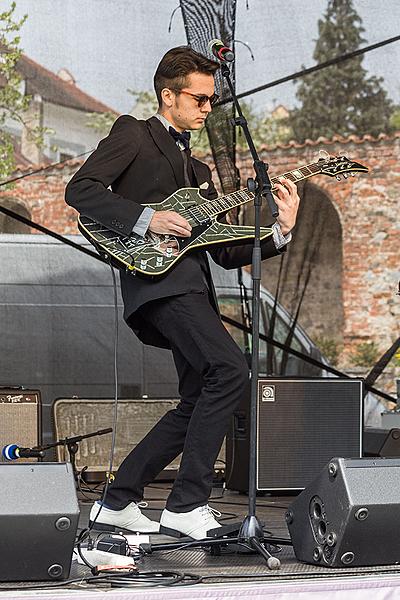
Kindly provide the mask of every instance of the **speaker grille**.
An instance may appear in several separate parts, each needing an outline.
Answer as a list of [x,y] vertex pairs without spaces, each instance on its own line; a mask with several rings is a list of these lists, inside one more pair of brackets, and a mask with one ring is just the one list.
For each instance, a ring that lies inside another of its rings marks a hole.
[[[165,413],[175,408],[179,402],[179,399],[143,398],[137,399],[118,399],[116,448],[113,463],[115,471],[132,449],[138,444]],[[53,406],[53,414],[56,439],[91,433],[95,431],[111,427],[113,419],[114,399],[57,399]],[[111,434],[88,438],[79,443],[79,449],[75,459],[78,470],[87,467],[89,471],[96,471],[103,472],[108,471],[111,445]],[[64,447],[57,446],[57,460],[63,461],[69,456],[64,456]],[[166,469],[175,470],[179,469],[180,455]],[[217,466],[225,461],[224,445],[217,460]]]
[[362,452],[362,418],[363,384],[362,380],[337,379],[294,379],[267,379],[259,380],[258,389],[257,472],[257,489],[262,490],[293,490],[305,488],[332,457],[338,456],[346,458],[360,457]]
[[[0,391],[0,463],[7,462],[2,456],[1,451],[3,447],[9,444],[16,444],[22,447],[33,447],[41,444],[40,428],[41,406],[40,395],[38,391],[13,389],[11,388],[2,388]],[[37,459],[25,459],[19,459],[20,462],[37,462]]]

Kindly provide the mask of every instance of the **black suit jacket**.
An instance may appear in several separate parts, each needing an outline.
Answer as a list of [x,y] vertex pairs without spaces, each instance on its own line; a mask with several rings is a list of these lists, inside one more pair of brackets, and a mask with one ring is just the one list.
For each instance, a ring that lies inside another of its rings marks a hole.
[[[81,213],[99,222],[106,227],[119,233],[129,235],[143,210],[142,204],[160,202],[180,188],[185,187],[184,166],[181,153],[172,137],[156,116],[146,121],[136,119],[128,115],[123,115],[116,120],[108,136],[100,142],[97,148],[73,177],[66,187],[66,202]],[[184,256],[171,271],[161,278],[147,279],[120,271],[121,287],[124,303],[124,317],[143,342],[168,348],[168,342],[155,332],[141,327],[140,315],[136,312],[143,304],[158,299],[190,292],[209,291],[212,304],[218,309],[205,251],[198,251]],[[237,268],[251,263],[252,243],[248,242],[237,246],[212,249],[210,253],[217,264],[225,268]],[[211,178],[211,171],[207,165],[193,158],[191,158],[198,186],[206,182],[209,187],[201,192],[208,200],[218,196]],[[278,254],[271,236],[262,243],[262,259]]]

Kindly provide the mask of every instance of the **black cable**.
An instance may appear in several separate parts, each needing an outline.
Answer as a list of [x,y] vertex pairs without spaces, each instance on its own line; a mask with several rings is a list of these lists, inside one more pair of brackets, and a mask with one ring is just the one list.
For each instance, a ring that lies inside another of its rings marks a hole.
[[[399,35],[365,47],[339,56],[309,68],[303,69],[290,75],[283,77],[263,85],[241,93],[237,94],[238,99],[246,97],[253,94],[273,87],[289,81],[297,79],[330,66],[356,57],[383,46],[400,40],[400,35]],[[217,106],[232,102],[232,98],[230,97],[216,103]]]
[[[353,379],[353,377],[320,361],[291,348],[289,348],[284,344],[264,334],[260,333],[259,335],[260,339],[281,349],[282,349],[308,363],[318,367],[336,376],[348,379]],[[396,399],[388,394],[379,390],[374,387],[364,383],[365,388],[369,391],[390,401],[396,403]],[[221,314],[221,320],[242,330],[249,330],[246,326],[231,318]]]
[[[278,577],[280,581],[298,579],[311,579],[330,578],[344,578],[354,576],[354,569],[348,568],[346,569],[327,569],[310,572],[298,571],[290,572],[266,570],[265,574],[261,573],[247,572],[239,574],[216,573],[211,575],[204,575],[171,571],[159,572],[143,572],[138,574],[130,575],[131,585],[129,584],[128,575],[101,574],[97,576],[80,577],[57,582],[49,582],[31,586],[6,586],[0,585],[0,591],[43,590],[49,590],[77,584],[81,587],[84,583],[89,585],[93,584],[108,583],[118,585],[120,580],[124,587],[137,587],[141,584],[147,586],[144,582],[154,580],[154,586],[161,587],[191,585],[203,583],[214,579],[229,580],[247,579],[252,580],[258,579],[267,580],[276,580]],[[378,572],[373,565],[371,569],[365,568],[357,573],[363,576],[372,574],[385,575],[396,574],[400,572],[400,568],[381,568]],[[160,581],[160,577],[175,577],[170,581],[164,583]]]
[[[113,419],[112,435],[109,462],[109,474],[112,473],[116,440],[116,439],[118,404],[118,346],[119,338],[118,315],[118,305],[117,286],[114,268],[110,262],[110,267],[112,275],[114,299],[114,396]],[[86,565],[93,570],[95,566],[90,564],[83,556],[81,550],[81,545],[83,541],[89,537],[103,507],[110,481],[110,477],[108,476],[104,487],[100,502],[98,511],[88,528],[81,531],[76,545],[80,556]]]
[[77,243],[70,240],[64,236],[53,231],[5,207],[0,205],[0,211],[14,219],[23,223],[28,226],[54,238],[98,260],[106,264],[108,264],[100,255],[93,251]]
[[39,168],[24,174],[2,182],[0,182],[0,187],[10,184],[25,178],[50,169],[59,165],[64,165],[70,161],[84,156],[93,152],[94,148],[83,153],[77,155],[71,158],[50,164],[44,167]]
[[110,573],[101,573],[98,575],[93,575],[69,579],[64,581],[41,583],[38,585],[20,587],[14,586],[4,586],[0,584],[0,591],[43,590],[50,590],[54,588],[65,587],[77,583],[80,587],[83,583],[92,584],[110,583],[112,586],[125,587],[137,587],[141,585],[145,587],[168,587],[174,585],[180,584],[186,580],[191,584],[200,582],[201,577],[199,575],[187,574],[176,571],[146,571],[139,573],[120,574]]

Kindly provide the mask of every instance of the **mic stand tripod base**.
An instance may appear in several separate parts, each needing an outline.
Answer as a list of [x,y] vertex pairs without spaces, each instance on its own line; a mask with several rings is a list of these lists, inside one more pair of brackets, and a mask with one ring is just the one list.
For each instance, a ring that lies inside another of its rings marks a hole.
[[268,568],[272,570],[276,570],[280,568],[281,564],[279,559],[271,555],[266,542],[262,525],[256,516],[250,516],[248,515],[243,522],[239,531],[238,538],[238,543],[244,544],[249,546],[259,554],[266,560]]

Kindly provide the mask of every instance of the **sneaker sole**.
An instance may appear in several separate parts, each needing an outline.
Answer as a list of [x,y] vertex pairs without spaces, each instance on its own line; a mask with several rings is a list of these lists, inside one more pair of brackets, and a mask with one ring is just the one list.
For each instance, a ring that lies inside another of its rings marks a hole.
[[114,532],[121,532],[129,534],[136,533],[147,535],[156,534],[160,531],[148,531],[142,532],[144,531],[131,530],[120,526],[120,527],[108,524],[104,524],[100,522],[96,521],[93,526],[93,522],[89,519],[89,527],[93,530],[99,531]]
[[187,538],[191,540],[195,540],[192,537],[177,530],[176,530],[160,525],[160,528],[159,533],[162,534],[177,538]]

